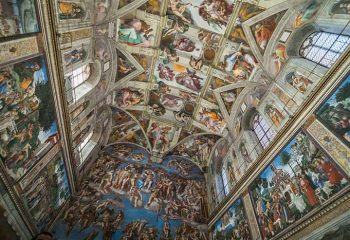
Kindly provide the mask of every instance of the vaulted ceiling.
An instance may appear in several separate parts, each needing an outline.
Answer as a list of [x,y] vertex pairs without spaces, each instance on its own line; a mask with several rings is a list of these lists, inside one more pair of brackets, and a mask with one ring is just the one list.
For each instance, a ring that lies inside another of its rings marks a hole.
[[[99,11],[96,16],[101,22],[96,28],[96,34],[106,34],[107,25],[110,37],[114,39],[118,45],[116,50],[118,62],[113,103],[116,108],[112,111],[116,121],[109,142],[131,142],[141,145],[152,152],[152,156],[159,159],[170,153],[175,153],[189,157],[201,166],[207,166],[211,150],[220,137],[226,137],[234,140],[240,137],[243,118],[249,110],[258,108],[271,91],[287,102],[292,98],[283,94],[274,84],[279,74],[289,60],[287,53],[287,46],[291,33],[314,21],[320,8],[324,6],[321,1],[294,1],[290,4],[286,4],[281,1],[241,1],[227,0],[205,1],[200,0],[164,1],[120,1],[117,21],[111,23],[102,3],[95,6]],[[210,145],[204,160],[198,154],[198,144]],[[281,123],[293,113],[287,113],[281,108]],[[275,100],[267,99],[265,104],[274,105]]]

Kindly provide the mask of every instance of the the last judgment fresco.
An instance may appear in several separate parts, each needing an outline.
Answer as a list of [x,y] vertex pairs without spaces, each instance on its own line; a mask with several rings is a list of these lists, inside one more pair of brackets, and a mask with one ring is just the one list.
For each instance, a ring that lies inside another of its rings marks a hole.
[[95,165],[83,180],[81,191],[73,199],[53,229],[57,239],[118,239],[128,240],[135,239],[146,240],[191,239],[203,240],[207,239],[206,210],[204,176],[200,169],[193,163],[181,157],[168,156],[159,164],[150,161],[150,154],[143,148],[133,144],[126,144],[122,143],[109,145],[105,148]]

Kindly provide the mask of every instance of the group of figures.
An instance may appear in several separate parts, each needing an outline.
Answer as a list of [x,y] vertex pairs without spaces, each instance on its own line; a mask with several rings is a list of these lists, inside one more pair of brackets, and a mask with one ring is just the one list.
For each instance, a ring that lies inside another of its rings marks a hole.
[[321,107],[316,114],[325,124],[338,134],[339,134],[344,141],[350,144],[350,76],[348,76],[330,97]]
[[37,229],[43,229],[51,220],[52,216],[57,214],[60,209],[66,202],[70,196],[70,190],[67,173],[63,159],[62,153],[58,153],[48,164],[44,169],[40,171],[30,184],[25,187],[22,193],[22,196],[26,204],[36,223]]
[[177,20],[185,24],[192,24],[196,26],[203,27],[210,31],[222,34],[224,33],[233,9],[233,1],[229,0],[197,0],[193,1],[185,0],[171,0],[168,6],[168,14],[176,16]]
[[252,240],[249,227],[244,208],[243,203],[241,199],[237,199],[229,208],[221,218],[214,224],[213,235],[214,240],[234,239],[239,240]]
[[17,35],[35,33],[39,31],[39,25],[37,17],[36,7],[35,4],[36,0],[22,0],[12,1],[0,0],[0,38],[13,36]]
[[322,152],[305,133],[299,132],[292,140],[273,161],[260,175],[253,183],[250,187],[250,191],[262,237],[264,239],[270,239],[317,207],[340,191],[349,184],[348,179],[344,173],[339,169],[337,165]]
[[11,177],[17,180],[25,174],[31,166],[53,146],[58,139],[58,133],[53,99],[47,73],[45,61],[43,57],[39,56],[0,69],[0,121],[2,127],[0,131],[0,156]]
[[113,144],[106,147],[94,166],[83,181],[81,190],[71,203],[66,211],[54,227],[56,237],[60,239],[75,239],[84,237],[88,239],[102,238],[107,239],[138,239],[142,240],[167,239],[192,239],[203,240],[207,239],[206,218],[206,208],[204,180],[203,174],[197,166],[184,158],[170,157],[162,164],[151,163],[149,153],[141,147],[131,144]]
[[202,134],[204,135],[199,135],[190,137],[184,140],[177,145],[169,154],[169,155],[173,155],[186,157],[191,159],[196,162],[199,166],[204,166],[208,163],[207,162],[215,144],[221,137],[217,135],[209,134]]

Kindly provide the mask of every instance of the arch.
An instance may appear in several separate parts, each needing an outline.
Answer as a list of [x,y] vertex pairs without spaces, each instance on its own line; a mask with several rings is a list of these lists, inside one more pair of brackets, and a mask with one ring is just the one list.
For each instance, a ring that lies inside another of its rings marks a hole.
[[254,132],[256,136],[259,141],[260,145],[265,149],[270,143],[272,141],[276,134],[273,129],[269,126],[267,122],[262,116],[262,115],[257,112],[256,113],[252,119],[251,127]]
[[93,89],[97,85],[100,80],[102,73],[102,69],[101,64],[99,60],[95,60],[93,63],[83,64],[76,68],[71,72],[65,74],[65,83],[67,100],[69,105],[77,103],[81,99]]
[[[134,143],[142,146],[145,147],[150,150],[151,149],[151,145],[145,131],[138,120],[131,114],[127,111],[120,108],[119,107],[111,106],[110,108],[112,112],[112,131],[110,136],[109,137],[108,142],[112,143],[111,142],[110,140],[112,136],[114,130],[118,130],[119,129],[123,134],[124,136],[128,135],[128,131],[132,131],[133,132],[129,132],[131,134],[137,134],[135,133],[141,131],[142,134],[146,144],[142,144],[141,140],[139,143],[135,142]],[[117,143],[120,139],[120,141],[124,141],[126,139],[123,137],[119,139],[118,138]],[[117,121],[116,115],[123,119]],[[130,123],[132,120],[135,124]],[[122,117],[121,114],[125,114]],[[129,119],[124,119],[127,118]],[[136,123],[136,128],[135,126]]]
[[204,134],[198,134],[191,136],[187,137],[178,143],[172,148],[167,152],[163,155],[176,155],[186,157],[190,159],[195,162],[203,168],[208,166],[208,161],[212,151],[215,144],[221,137],[221,136],[214,134],[202,133]]
[[287,46],[286,51],[288,56],[291,57],[300,57],[299,53],[299,49],[300,49],[303,43],[306,38],[305,36],[308,36],[314,32],[319,30],[318,29],[317,26],[316,26],[312,24],[305,24],[305,25],[301,27],[292,33],[292,35],[288,41],[286,45]]
[[300,56],[301,56],[315,63],[323,66],[329,68],[334,64],[350,43],[350,37],[345,35],[321,31],[315,31],[308,36],[303,42],[300,48]]

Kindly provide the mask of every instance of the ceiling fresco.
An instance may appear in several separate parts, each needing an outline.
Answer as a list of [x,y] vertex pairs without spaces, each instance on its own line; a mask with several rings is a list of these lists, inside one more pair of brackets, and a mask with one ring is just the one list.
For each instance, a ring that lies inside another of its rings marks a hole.
[[[183,149],[183,141],[188,135],[203,133],[224,137],[229,134],[234,137],[238,137],[241,131],[241,123],[245,109],[261,107],[267,116],[278,113],[271,121],[279,127],[288,115],[274,105],[274,99],[270,100],[265,106],[261,106],[261,101],[277,74],[282,71],[288,58],[286,51],[286,45],[277,39],[284,29],[295,29],[312,20],[320,7],[320,1],[312,0],[298,5],[298,12],[293,11],[279,1],[245,1],[241,2],[232,0],[202,1],[173,0],[165,1],[150,0],[136,6],[136,1],[120,1],[118,9],[123,9],[114,25],[115,29],[107,34],[118,42],[117,53],[118,66],[116,78],[116,88],[113,99],[113,105],[127,112],[133,112],[136,119],[140,120],[141,125],[132,120],[133,124],[115,127],[116,132],[111,134],[111,141],[124,142],[130,137],[131,141],[151,150],[154,155],[161,158],[169,151],[179,151],[191,152],[197,148],[191,149],[191,143]],[[193,160],[203,167],[209,161],[197,156]],[[300,92],[305,92],[310,80],[306,80],[304,86],[293,86]],[[300,76],[296,73],[288,77],[294,79]],[[194,154],[184,154],[189,158]]]

